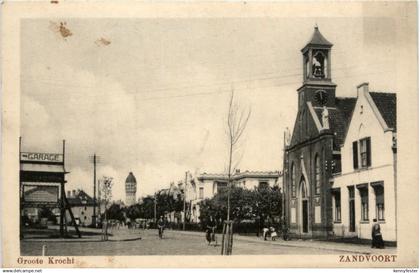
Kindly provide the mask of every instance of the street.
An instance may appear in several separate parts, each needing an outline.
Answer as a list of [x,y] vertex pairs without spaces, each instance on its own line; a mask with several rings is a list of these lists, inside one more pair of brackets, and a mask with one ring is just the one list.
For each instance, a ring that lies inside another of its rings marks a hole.
[[[218,235],[218,246],[208,246],[203,233],[175,231],[167,230],[163,239],[158,239],[157,230],[137,230],[133,231],[121,230],[123,231],[114,232],[115,236],[109,238],[111,241],[104,242],[100,241],[99,236],[94,236],[82,239],[48,240],[25,240],[21,241],[21,254],[24,256],[38,256],[42,254],[42,246],[46,244],[48,256],[86,256],[127,255],[220,255],[220,251],[221,235]],[[323,242],[301,241],[295,241],[285,242],[281,240],[273,242],[271,241],[264,241],[258,237],[238,236],[234,236],[233,255],[265,255],[294,254],[317,254],[364,253],[372,251],[368,245],[358,246],[346,244]],[[382,250],[375,250],[375,253],[389,253],[396,250],[394,248]]]

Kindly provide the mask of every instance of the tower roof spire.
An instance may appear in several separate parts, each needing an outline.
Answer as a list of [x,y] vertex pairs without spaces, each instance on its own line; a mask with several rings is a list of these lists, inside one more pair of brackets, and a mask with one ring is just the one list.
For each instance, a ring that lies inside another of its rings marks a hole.
[[309,46],[318,46],[331,47],[334,45],[328,41],[321,33],[319,30],[317,23],[315,23],[314,30],[314,31],[311,38],[304,48],[301,50],[303,51]]

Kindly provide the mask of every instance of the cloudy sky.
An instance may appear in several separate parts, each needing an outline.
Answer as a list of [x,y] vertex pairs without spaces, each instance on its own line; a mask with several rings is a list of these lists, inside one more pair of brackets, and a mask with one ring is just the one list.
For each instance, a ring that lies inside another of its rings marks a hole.
[[[393,76],[398,50],[395,32],[395,23],[392,19],[332,18],[316,18],[164,19],[87,19],[53,18],[22,20],[21,27],[21,132],[24,151],[43,152],[61,152],[61,139],[66,139],[66,164],[69,172],[67,189],[81,188],[92,194],[93,169],[88,157],[95,153],[102,159],[98,167],[98,177],[105,175],[115,177],[114,199],[124,199],[124,180],[131,170],[138,179],[138,196],[143,196],[183,178],[185,172],[223,172],[227,156],[225,125],[230,90],[234,88],[236,98],[242,107],[251,107],[252,114],[241,145],[242,160],[239,169],[261,171],[282,170],[283,131],[287,127],[292,128],[297,107],[296,89],[302,84],[302,61],[300,52],[312,34],[316,22],[322,34],[334,44],[332,56],[332,77],[337,86],[337,96],[355,96],[357,84],[368,81],[373,90],[392,91],[397,89]],[[59,22],[64,22],[72,35],[65,38],[59,32]]]

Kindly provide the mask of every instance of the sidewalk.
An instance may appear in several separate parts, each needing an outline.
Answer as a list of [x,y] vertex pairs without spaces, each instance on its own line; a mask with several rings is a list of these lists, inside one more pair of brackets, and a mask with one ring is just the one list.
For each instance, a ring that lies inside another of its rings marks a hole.
[[[102,241],[102,230],[100,229],[91,228],[83,227],[79,227],[80,233],[81,231],[83,237],[79,238],[74,234],[74,229],[70,228],[72,234],[72,238],[60,238],[38,237],[33,237],[29,236],[22,241],[29,241],[27,242],[36,241],[61,242],[93,242]],[[108,230],[108,241],[128,241],[141,240],[140,230],[117,229],[115,230]],[[55,231],[60,228],[53,226],[48,228],[49,231]]]
[[[234,235],[234,240],[246,241],[254,243],[274,245],[289,247],[305,248],[309,248],[323,250],[329,250],[340,251],[344,253],[372,254],[392,254],[396,253],[396,247],[388,247],[384,249],[372,249],[370,245],[355,244],[349,243],[342,243],[325,241],[315,240],[307,239],[309,240],[295,240],[285,241],[281,239],[274,241],[269,240],[265,241],[260,237],[252,236]],[[204,232],[183,231],[169,230],[166,232],[176,232],[181,234],[199,236],[204,236]],[[221,234],[217,234],[218,237],[221,238]]]

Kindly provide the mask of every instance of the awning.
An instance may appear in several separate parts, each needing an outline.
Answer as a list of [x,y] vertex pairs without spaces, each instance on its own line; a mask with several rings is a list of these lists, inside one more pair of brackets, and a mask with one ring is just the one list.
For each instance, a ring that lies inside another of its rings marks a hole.
[[66,173],[65,169],[63,165],[45,164],[24,163],[23,163],[21,163],[20,166],[20,170],[22,171],[41,172],[63,173]]

